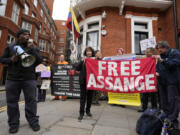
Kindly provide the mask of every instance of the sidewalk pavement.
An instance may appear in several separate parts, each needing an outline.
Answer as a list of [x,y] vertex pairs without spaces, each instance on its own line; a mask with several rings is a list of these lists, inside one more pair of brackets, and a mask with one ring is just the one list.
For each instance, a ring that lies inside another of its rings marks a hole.
[[[33,132],[30,128],[25,118],[24,113],[24,105],[20,105],[21,115],[19,132],[15,135],[137,135],[135,131],[136,122],[139,117],[141,113],[138,113],[136,107],[131,107],[121,108],[120,106],[116,106],[108,105],[106,101],[102,101],[100,106],[96,106],[92,105],[91,111],[93,115],[92,118],[85,116],[83,120],[80,123],[77,119],[79,114],[79,99],[68,99],[65,101],[52,101],[52,97],[48,95],[46,102],[38,103],[38,114],[40,117],[40,122],[41,130],[37,132]],[[7,115],[7,111],[0,113],[0,135],[8,135]]]

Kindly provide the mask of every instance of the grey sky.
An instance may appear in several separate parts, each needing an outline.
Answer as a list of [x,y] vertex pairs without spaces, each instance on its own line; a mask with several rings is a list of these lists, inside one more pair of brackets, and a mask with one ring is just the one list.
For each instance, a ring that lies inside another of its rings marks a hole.
[[54,0],[54,4],[53,15],[53,19],[58,20],[67,20],[70,3],[70,0]]

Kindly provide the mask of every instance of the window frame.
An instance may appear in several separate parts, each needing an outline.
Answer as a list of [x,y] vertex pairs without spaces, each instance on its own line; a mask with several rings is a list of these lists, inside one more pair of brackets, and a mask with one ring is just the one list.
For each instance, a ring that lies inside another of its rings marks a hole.
[[0,1],[4,4],[2,6],[1,4],[0,11],[0,16],[5,16],[6,10],[7,0],[2,0]]
[[[130,14],[126,14],[125,18],[130,18],[131,20],[131,42],[132,40],[131,47],[132,53],[135,54],[135,32],[148,32],[148,38],[152,38],[153,36],[153,26],[152,22],[155,21],[157,21],[158,17],[154,17],[138,16],[134,16]],[[149,28],[145,30],[144,28],[144,30],[140,29],[135,29],[134,24],[136,23],[147,23],[148,27]]]
[[[32,24],[28,22],[25,21],[22,21],[22,26],[21,26],[23,29],[29,30],[30,33],[31,35],[31,32],[32,32]],[[31,26],[29,27],[29,26]],[[30,28],[30,29],[29,28]]]
[[[87,37],[87,34],[88,32],[99,31],[98,47],[97,50],[101,50],[101,28],[102,20],[102,16],[98,15],[100,16],[96,16],[90,17],[80,22],[79,25],[80,29],[83,29],[80,34],[83,36],[81,47],[81,56],[83,56],[83,53],[86,47],[88,46],[86,46],[87,40],[86,42]],[[91,24],[95,23],[97,22],[99,23],[99,27],[91,29],[88,29],[88,25]]]
[[45,52],[46,52],[46,40],[40,39],[39,42],[39,47],[40,51]]
[[24,3],[24,14],[27,15],[29,14],[29,7],[27,3]]
[[36,8],[38,4],[38,0],[34,0],[33,3],[33,4]]
[[[5,43],[9,44],[13,44],[11,43],[15,42],[15,37],[13,35],[9,34],[8,33],[8,37],[10,37],[10,41],[9,42],[7,37],[7,42]],[[12,40],[13,38],[13,42]]]

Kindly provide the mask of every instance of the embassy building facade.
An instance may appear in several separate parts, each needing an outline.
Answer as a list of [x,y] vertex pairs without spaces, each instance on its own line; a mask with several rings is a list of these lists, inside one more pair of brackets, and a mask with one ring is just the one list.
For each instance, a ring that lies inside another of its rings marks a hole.
[[[180,27],[180,1],[178,0],[175,2],[176,8],[174,8],[174,4],[172,0],[78,0],[73,3],[75,13],[78,19],[80,30],[81,33],[77,43],[78,45],[78,53],[83,54],[84,49],[88,46],[92,46],[96,50],[101,50],[103,57],[108,56],[112,56],[117,55],[117,48],[123,48],[125,53],[130,53],[138,55],[142,55],[143,53],[140,48],[140,41],[144,39],[155,37],[156,42],[164,40],[169,42],[170,46],[174,48],[178,48],[178,24]],[[174,17],[178,17],[176,21],[174,21]],[[174,22],[177,22],[176,28]],[[174,33],[176,29],[176,34]]]

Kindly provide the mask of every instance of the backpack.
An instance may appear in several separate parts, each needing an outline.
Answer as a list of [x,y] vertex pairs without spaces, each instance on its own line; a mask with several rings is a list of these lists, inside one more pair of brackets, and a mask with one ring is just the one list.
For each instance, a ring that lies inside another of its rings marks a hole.
[[168,130],[169,135],[180,135],[180,129],[170,129],[172,130]]
[[137,122],[136,127],[136,132],[140,135],[160,135],[161,133],[162,128],[163,124],[163,122],[162,122],[165,118],[166,117],[165,113],[162,112],[157,109],[155,109],[147,108],[145,111],[140,117]]

